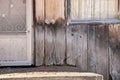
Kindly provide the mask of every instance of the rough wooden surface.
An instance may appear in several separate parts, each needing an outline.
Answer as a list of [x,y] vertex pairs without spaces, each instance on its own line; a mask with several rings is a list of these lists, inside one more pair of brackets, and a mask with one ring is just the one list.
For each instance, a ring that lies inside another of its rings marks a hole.
[[35,31],[35,53],[36,51],[35,58],[35,64],[36,66],[40,66],[44,64],[44,55],[45,57],[44,52],[44,27],[39,25],[40,26],[36,26]]
[[61,65],[65,64],[64,59],[65,61],[65,56],[66,44],[65,39],[66,41],[65,32],[65,28],[61,27],[57,27],[55,33],[56,31],[55,43],[55,47],[56,59],[56,63],[57,65]]
[[96,41],[95,43],[96,38],[95,35],[96,37],[95,29],[96,31],[95,27],[96,29],[96,25],[92,25],[88,27],[88,62],[87,67],[88,65],[88,71],[92,72],[96,72],[97,67],[96,69],[97,65],[96,49],[96,45],[95,47]]
[[71,0],[71,13],[70,11],[71,15],[71,19],[74,20],[78,19],[79,20],[91,20],[95,19],[93,20],[98,19],[109,19],[114,18],[118,16],[118,0]]
[[55,21],[59,18],[60,18],[64,19],[65,15],[64,17],[64,0],[46,0],[46,6],[45,4],[46,8],[45,11],[46,9],[45,13],[46,11],[45,15],[46,17],[45,18],[49,20],[55,20]]
[[46,26],[45,29],[45,65],[60,65],[64,64],[65,54],[65,29],[60,27]]
[[36,10],[35,14],[36,12],[35,16],[36,14],[35,18],[36,16],[36,20],[38,23],[42,23],[42,22],[44,19],[45,14],[43,13],[45,12],[44,9],[45,8],[44,4],[45,2],[44,1],[46,0],[35,0],[35,12]]
[[87,27],[89,26],[85,25],[76,25],[72,26],[69,26],[68,25],[66,34],[67,40],[67,50],[66,48],[67,52],[66,50],[67,54],[66,52],[67,58],[66,56],[67,62],[68,65],[80,66],[78,67],[82,70],[80,71],[87,71]]
[[[120,35],[119,37],[120,31],[120,25],[118,24],[111,24],[110,26],[107,24],[94,24],[90,24],[88,23],[84,25],[85,24],[70,25],[63,29],[64,25],[62,25],[61,24],[66,24],[64,20],[65,16],[64,18],[65,12],[64,14],[65,9],[64,0],[36,0],[36,17],[37,23],[40,25],[45,23],[45,26],[43,24],[42,27],[36,27],[36,31],[35,29],[36,35],[36,49],[35,47],[36,53],[36,64],[39,66],[44,64],[45,65],[66,65],[79,67],[80,71],[87,71],[99,73],[103,75],[104,75],[105,80],[109,80],[110,76],[111,77],[115,80],[119,80],[120,78],[120,64],[119,66],[120,61],[119,57],[120,49]],[[90,16],[94,16],[92,15],[85,16],[84,13],[82,17],[82,15],[75,15],[75,18],[81,17],[83,18],[84,16],[90,19]],[[95,18],[99,18],[101,16],[106,17],[106,12],[105,15],[101,15],[97,14],[95,16]],[[76,2],[74,0],[73,7],[76,6],[78,7],[80,3],[76,4],[75,6]],[[113,4],[114,8],[115,2],[115,1],[111,1],[110,0],[110,4]],[[110,13],[109,14],[112,18],[115,13]],[[78,12],[73,12],[76,13],[80,13],[80,10],[74,9]],[[99,2],[96,2],[95,6],[99,6]],[[69,18],[70,16],[70,10],[68,10]],[[106,9],[101,9],[101,13],[102,12]],[[109,12],[114,11],[112,12],[116,11],[111,9]],[[88,14],[93,10],[91,10],[86,14]],[[107,4],[105,3],[107,2],[103,1],[101,2]],[[106,7],[110,9],[111,6]],[[105,4],[104,6],[100,6],[102,7],[106,6]],[[95,10],[94,13],[97,13]],[[81,1],[75,0],[79,2]],[[45,27],[45,29],[41,28]],[[59,24],[62,26],[57,25]],[[68,5],[67,5],[67,6],[71,7]],[[89,5],[86,6],[89,7]],[[70,0],[65,0],[68,1]],[[88,0],[87,3],[89,2]],[[87,12],[86,10],[85,13]]]
[[51,26],[47,27],[46,25],[45,28],[45,64],[48,65],[53,65],[55,60],[53,59],[55,59],[54,46],[55,39],[54,28]]
[[[35,31],[39,34],[36,34],[36,49],[37,55],[36,53],[37,62],[35,62],[40,64],[38,66],[43,64],[48,65],[69,65],[79,67],[81,71],[87,71],[99,73],[103,75],[106,80],[109,80],[109,74],[114,80],[118,80],[120,79],[119,68],[119,61],[120,63],[119,55],[120,51],[119,46],[120,46],[119,41],[120,43],[119,34],[120,29],[119,26],[120,26],[119,24],[113,25],[108,26],[110,25],[99,24],[95,25],[90,24],[92,25],[72,25],[65,28],[63,27],[58,27],[55,25],[46,25],[45,30],[42,28],[40,27],[36,28],[37,30]],[[45,41],[45,44],[42,43]],[[45,49],[45,52],[42,50]],[[44,30],[45,31],[45,35],[44,32]],[[42,38],[45,37],[44,39]],[[110,71],[109,69],[110,67]],[[108,41],[109,40],[111,41]]]
[[109,41],[110,39],[109,43],[110,41],[109,46],[110,62],[110,73],[113,79],[114,80],[120,80],[120,24],[116,24],[112,25],[112,23],[109,27],[109,35],[110,38]]
[[38,23],[46,22],[47,23],[54,23],[56,20],[61,19],[65,19],[64,12],[64,0],[35,0],[36,4],[35,6],[36,10],[36,19]]
[[108,49],[108,34],[109,30],[108,32],[108,27],[105,26],[107,25],[89,25],[88,36],[88,71],[93,72],[99,73],[104,75],[104,79],[107,80],[109,80],[109,65],[108,58],[109,60]]
[[109,68],[108,65],[109,67],[108,56],[109,56],[108,53],[108,35],[109,37],[108,32],[108,26],[104,25],[98,25],[96,28],[96,52],[97,62],[96,69],[97,73],[104,75],[104,79],[107,80],[109,79]]

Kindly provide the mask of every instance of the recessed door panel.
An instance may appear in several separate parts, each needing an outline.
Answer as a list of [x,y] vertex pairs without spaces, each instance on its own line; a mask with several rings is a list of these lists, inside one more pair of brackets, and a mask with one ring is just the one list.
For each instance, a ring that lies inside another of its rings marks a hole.
[[0,31],[25,31],[26,29],[26,1],[24,0],[0,0]]

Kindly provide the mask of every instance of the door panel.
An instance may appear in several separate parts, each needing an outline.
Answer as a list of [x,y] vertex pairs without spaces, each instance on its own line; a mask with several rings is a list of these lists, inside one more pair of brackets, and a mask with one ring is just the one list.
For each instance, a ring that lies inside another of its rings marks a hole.
[[10,35],[0,35],[0,61],[26,61],[27,59],[27,53],[26,55],[27,51],[25,50],[27,50],[27,46],[26,43],[27,45],[27,40],[25,39],[27,39],[25,35],[23,34],[12,35],[14,34]]
[[32,57],[31,46],[32,42],[31,38],[32,33],[31,32],[31,21],[32,21],[30,17],[32,16],[32,0],[0,0],[0,66],[17,66],[21,65],[23,66],[27,65],[27,66],[32,64]]
[[26,29],[26,4],[25,0],[0,0],[0,31],[25,31]]

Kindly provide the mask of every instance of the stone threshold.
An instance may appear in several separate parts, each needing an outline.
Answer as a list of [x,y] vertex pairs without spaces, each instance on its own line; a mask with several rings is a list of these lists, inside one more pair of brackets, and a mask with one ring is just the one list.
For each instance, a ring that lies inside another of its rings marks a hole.
[[103,80],[103,76],[98,74],[87,72],[80,72],[79,68],[73,67],[62,66],[60,67],[56,66],[52,67],[54,66],[51,66],[47,67],[23,67],[19,68],[21,67],[18,67],[14,68],[16,67],[4,68],[0,68],[0,80]]

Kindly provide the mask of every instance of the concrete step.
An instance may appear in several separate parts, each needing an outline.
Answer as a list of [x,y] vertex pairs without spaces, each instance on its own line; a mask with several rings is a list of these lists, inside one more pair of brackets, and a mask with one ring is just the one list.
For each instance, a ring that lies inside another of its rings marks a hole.
[[[77,69],[71,68],[68,67],[68,69],[65,71],[66,70],[62,71],[63,69],[61,68],[67,68],[67,67],[57,68],[55,67],[51,68],[50,67],[46,68],[42,67],[44,68],[4,68],[0,69],[0,80],[103,80],[103,76],[98,74],[93,73],[89,73],[85,72],[87,73],[79,72]],[[68,70],[70,69],[75,69],[73,70]],[[60,69],[62,70],[60,72],[59,68]],[[59,69],[57,70],[55,69]],[[75,71],[76,70],[78,71]]]

